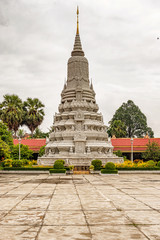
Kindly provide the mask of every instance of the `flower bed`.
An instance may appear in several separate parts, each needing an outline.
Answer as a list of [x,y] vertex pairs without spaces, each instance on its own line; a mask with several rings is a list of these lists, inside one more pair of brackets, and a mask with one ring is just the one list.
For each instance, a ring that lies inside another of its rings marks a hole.
[[140,171],[145,170],[143,171],[148,170],[152,170],[150,171],[156,170],[160,170],[160,165],[158,161],[158,163],[153,161],[154,160],[146,161],[148,162],[139,161],[138,163],[136,162],[132,162],[128,160],[129,161],[125,161],[124,163],[119,164],[115,164],[117,170],[118,168],[119,172],[121,170],[127,170],[125,171],[132,170],[142,170]]

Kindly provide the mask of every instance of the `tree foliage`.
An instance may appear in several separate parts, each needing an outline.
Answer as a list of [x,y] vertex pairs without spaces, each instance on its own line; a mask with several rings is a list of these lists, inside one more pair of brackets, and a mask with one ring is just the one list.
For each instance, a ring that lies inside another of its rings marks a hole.
[[15,132],[15,136],[18,129],[22,122],[23,114],[23,110],[22,105],[23,107],[22,101],[18,96],[13,94],[13,95],[6,94],[5,96],[4,94],[4,99],[2,103],[0,105],[0,117],[3,122],[6,123],[9,129],[9,130],[13,130]]
[[30,130],[33,138],[33,133],[36,128],[42,123],[44,116],[44,104],[37,98],[31,99],[33,98],[27,98],[27,101],[24,102],[24,122],[23,122]]
[[143,137],[148,133],[150,137],[153,137],[154,133],[153,133],[152,129],[147,126],[147,120],[146,116],[142,113],[138,106],[136,106],[132,100],[128,100],[127,103],[123,103],[116,111],[113,117],[109,123],[110,123],[110,126],[112,126],[115,120],[119,120],[124,123],[124,124],[126,127],[126,136],[124,137]]
[[153,141],[154,142],[149,141],[148,145],[147,143],[147,148],[144,154],[143,153],[143,158],[147,160],[153,160],[155,161],[160,159],[160,147],[158,143],[159,142]]
[[124,123],[125,122],[123,122],[120,120],[114,120],[110,125],[110,126],[107,132],[109,133],[107,134],[111,137],[115,135],[116,138],[121,138],[126,137],[127,132],[126,131],[126,127]]
[[45,153],[45,146],[44,146],[40,147],[40,148],[38,156],[40,157],[44,155]]
[[[26,145],[21,144],[20,147],[20,151],[21,159],[32,159],[33,155],[33,151],[29,149],[30,148]],[[14,146],[12,151],[11,154],[12,159],[19,159],[19,144],[18,144]]]
[[37,127],[34,132],[33,137],[34,138],[45,138],[49,136],[49,133],[45,133],[43,132]]
[[11,149],[13,146],[13,140],[11,131],[9,131],[7,125],[5,124],[1,121],[0,122],[0,139],[3,140]]
[[10,148],[6,143],[5,141],[4,143],[4,141],[0,139],[0,160],[8,158],[10,158]]

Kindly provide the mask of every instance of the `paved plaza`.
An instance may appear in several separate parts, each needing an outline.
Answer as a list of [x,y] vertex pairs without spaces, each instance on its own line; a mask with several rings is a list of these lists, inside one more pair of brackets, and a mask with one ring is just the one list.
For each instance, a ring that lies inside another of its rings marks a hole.
[[66,176],[50,176],[46,174],[32,175],[22,175],[0,174],[0,239],[11,240],[29,240],[33,239],[38,240],[77,240],[84,239],[89,240],[91,239],[95,240],[144,239],[152,239],[156,240],[160,239],[160,175],[156,174],[121,174],[117,176],[80,175]]

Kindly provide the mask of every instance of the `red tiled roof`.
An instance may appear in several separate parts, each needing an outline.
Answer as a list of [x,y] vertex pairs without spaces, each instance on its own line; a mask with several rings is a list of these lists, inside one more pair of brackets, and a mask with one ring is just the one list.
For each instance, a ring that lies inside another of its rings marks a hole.
[[[114,147],[114,151],[121,150],[123,152],[131,152],[131,139],[129,138],[114,138],[116,139],[111,139],[112,144]],[[134,138],[133,141],[133,151],[136,152],[143,152],[145,151],[147,147],[146,144],[147,144],[150,142],[148,141],[153,142],[153,141],[158,142],[159,146],[160,144],[160,138],[149,138],[151,139],[145,138]]]
[[[114,138],[116,139],[111,139],[112,144],[114,147],[114,151],[121,150],[119,151],[126,152],[131,152],[131,142],[130,138]],[[146,145],[149,141],[152,142],[154,141],[159,143],[160,146],[160,138],[154,138],[148,139],[142,138],[134,138],[133,141],[133,151],[136,152],[143,152],[145,151],[147,147]],[[22,139],[21,142],[21,144],[28,145],[29,148],[35,152],[38,152],[41,146],[42,146],[46,145],[46,139]],[[13,139],[15,145],[19,144],[18,139]]]
[[[29,149],[33,150],[35,152],[39,152],[40,147],[44,146],[45,144],[46,146],[46,139],[21,139],[21,144],[26,145],[28,145]],[[14,139],[13,141],[14,145],[20,144],[19,143],[18,139]]]

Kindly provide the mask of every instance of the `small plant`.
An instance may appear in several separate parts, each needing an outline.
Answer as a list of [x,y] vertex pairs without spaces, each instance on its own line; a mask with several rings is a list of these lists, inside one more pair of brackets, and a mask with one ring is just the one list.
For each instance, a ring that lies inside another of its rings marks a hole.
[[3,167],[12,167],[12,161],[14,160],[10,159],[7,159],[3,161],[2,160],[1,165]]
[[23,163],[21,160],[13,160],[12,163],[12,167],[22,167]]
[[32,163],[32,165],[37,165],[37,161],[35,160],[33,160]]
[[147,167],[155,167],[156,166],[156,162],[152,161],[154,160],[150,160],[146,162]]
[[115,164],[111,162],[108,162],[107,164],[106,162],[105,169],[101,169],[101,173],[104,174],[114,174],[118,173],[118,171],[115,167]]
[[63,163],[64,164],[65,164],[65,160],[61,159],[59,159],[55,161],[58,162],[58,161]]
[[111,162],[107,162],[109,163],[106,163],[105,168],[106,169],[110,170],[114,170],[115,168],[115,164]]
[[20,160],[22,161],[23,166],[28,165],[29,165],[29,160],[25,159]]
[[92,165],[90,165],[89,169],[92,170],[94,170],[94,166]]
[[71,172],[74,168],[74,165],[70,165],[69,168]]
[[53,167],[55,169],[64,169],[64,165],[62,161],[60,160],[56,160]]
[[92,160],[91,164],[94,166],[94,170],[96,171],[101,169],[102,163],[102,161],[97,159],[96,160]]
[[157,166],[158,167],[160,168],[160,161],[158,161]]

